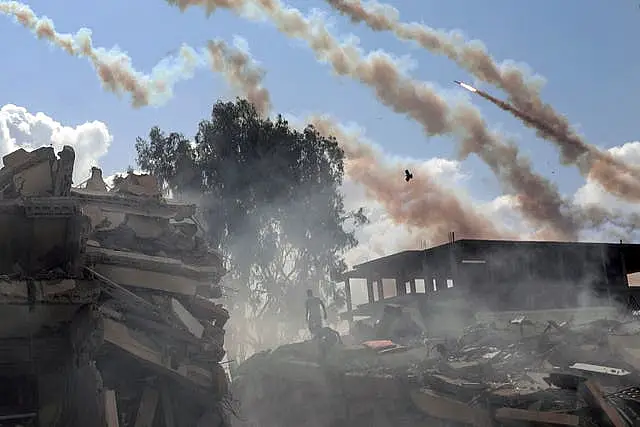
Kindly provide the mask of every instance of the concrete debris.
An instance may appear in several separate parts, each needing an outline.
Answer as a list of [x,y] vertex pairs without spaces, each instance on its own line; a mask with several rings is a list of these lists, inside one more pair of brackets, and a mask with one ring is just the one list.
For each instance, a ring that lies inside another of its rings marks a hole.
[[[323,358],[314,340],[283,347],[256,355],[241,365],[233,379],[234,394],[242,401],[241,426],[271,425],[286,426],[312,425],[317,426],[542,426],[640,426],[640,321],[620,314],[620,318],[595,320],[582,323],[518,319],[469,326],[457,337],[436,337],[426,335],[408,342],[406,332],[397,337],[384,331],[406,331],[402,327],[389,328],[389,319],[378,323],[374,339],[359,340],[352,335],[343,337],[344,345],[336,344]],[[302,363],[307,374],[298,373]],[[414,324],[405,317],[408,326]]]
[[223,368],[225,324],[230,314],[215,299],[223,296],[219,282],[225,272],[221,255],[208,247],[195,224],[195,206],[164,199],[154,176],[131,174],[115,180],[113,189],[108,188],[99,169],[94,167],[83,188],[71,188],[75,153],[70,146],[56,154],[51,146],[28,152],[22,149],[4,156],[0,178],[0,425],[34,426],[165,426],[229,426],[230,397],[228,376]]

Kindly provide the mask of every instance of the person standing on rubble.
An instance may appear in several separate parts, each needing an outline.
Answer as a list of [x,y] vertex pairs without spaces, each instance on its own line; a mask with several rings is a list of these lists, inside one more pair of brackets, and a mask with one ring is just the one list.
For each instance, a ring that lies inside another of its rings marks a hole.
[[324,302],[318,297],[313,295],[313,290],[307,290],[306,311],[306,318],[310,332],[314,335],[323,327],[323,319],[327,320],[327,311]]

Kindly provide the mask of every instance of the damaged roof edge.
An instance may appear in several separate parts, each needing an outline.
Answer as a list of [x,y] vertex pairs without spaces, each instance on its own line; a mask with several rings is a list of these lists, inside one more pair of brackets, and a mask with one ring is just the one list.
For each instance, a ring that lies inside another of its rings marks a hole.
[[631,272],[640,271],[640,244],[597,242],[576,242],[542,241],[489,240],[475,239],[461,239],[453,242],[443,244],[426,249],[414,250],[408,250],[392,254],[355,265],[342,275],[343,279],[350,278],[355,278],[363,274],[369,275],[384,270],[394,269],[399,272],[406,266],[408,270],[419,269],[426,258],[443,254],[450,250],[464,247],[485,250],[508,249],[545,249],[550,250],[560,248],[591,249],[616,249],[621,251],[625,258],[627,270]]

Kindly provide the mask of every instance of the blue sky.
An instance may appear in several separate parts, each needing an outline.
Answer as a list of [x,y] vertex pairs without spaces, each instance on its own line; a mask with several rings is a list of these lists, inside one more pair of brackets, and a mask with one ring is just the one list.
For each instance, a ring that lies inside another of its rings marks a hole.
[[[542,98],[567,115],[591,143],[607,147],[638,139],[636,119],[640,107],[640,60],[635,41],[640,39],[640,8],[631,0],[606,1],[576,0],[531,2],[500,0],[475,1],[467,0],[398,0],[390,3],[401,11],[402,20],[422,22],[434,28],[462,30],[470,38],[482,40],[496,59],[524,62],[547,79]],[[146,71],[183,42],[195,47],[204,45],[209,38],[221,38],[230,42],[235,34],[246,38],[253,55],[268,72],[265,82],[272,95],[276,111],[301,116],[313,112],[330,113],[345,122],[355,122],[367,129],[367,135],[391,154],[419,158],[455,156],[455,144],[447,139],[426,139],[417,124],[377,103],[370,89],[350,80],[333,77],[326,65],[318,64],[308,48],[283,36],[270,23],[255,23],[238,18],[228,11],[219,11],[207,19],[201,9],[194,8],[183,14],[160,0],[111,0],[107,2],[33,0],[27,2],[37,14],[51,17],[59,32],[76,32],[81,26],[92,29],[95,46],[119,46],[133,58],[136,69]],[[208,116],[214,100],[232,95],[220,76],[201,69],[193,79],[176,85],[174,98],[163,106],[132,110],[126,97],[121,99],[103,90],[90,64],[84,59],[72,57],[40,40],[5,16],[0,18],[0,54],[3,60],[0,82],[0,105],[11,103],[25,107],[31,112],[42,111],[67,126],[91,120],[105,121],[114,137],[112,148],[101,161],[107,175],[135,163],[134,143],[136,136],[145,136],[152,125],[193,135],[198,121]],[[396,55],[410,55],[417,64],[411,73],[415,78],[430,81],[452,94],[461,90],[450,83],[454,79],[472,81],[469,75],[444,58],[396,40],[388,33],[374,33],[362,25],[354,26],[319,0],[291,1],[285,2],[307,12],[316,7],[328,13],[338,36],[358,35],[364,50],[382,49]],[[531,131],[482,99],[472,99],[492,125],[514,136],[524,152],[530,155],[537,170],[557,182],[564,193],[572,194],[584,181],[573,168],[559,167],[557,151],[550,143],[536,139]],[[499,192],[497,182],[479,160],[472,158],[463,165],[477,179],[470,193],[480,198],[491,198]],[[490,93],[503,96],[490,87]]]

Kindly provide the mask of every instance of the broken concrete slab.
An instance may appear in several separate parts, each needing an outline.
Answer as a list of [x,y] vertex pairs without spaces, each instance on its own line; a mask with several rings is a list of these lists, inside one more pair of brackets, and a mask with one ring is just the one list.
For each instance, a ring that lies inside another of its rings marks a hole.
[[419,410],[435,418],[461,423],[477,427],[488,427],[492,425],[490,414],[486,411],[478,408],[474,408],[464,403],[440,395],[428,389],[421,389],[419,390],[414,390],[410,392],[411,400]]
[[184,325],[194,336],[198,338],[202,338],[205,328],[200,322],[200,321],[193,316],[177,299],[171,297],[171,303],[173,312],[180,320]]
[[575,415],[550,412],[533,411],[514,408],[498,408],[495,413],[495,419],[502,421],[506,421],[510,420],[527,422],[536,425],[553,425],[578,426],[580,422],[580,418]]
[[595,380],[591,379],[580,385],[579,392],[591,406],[600,412],[600,421],[603,423],[608,424],[614,427],[630,427],[617,411],[607,400],[604,393],[598,383]]

